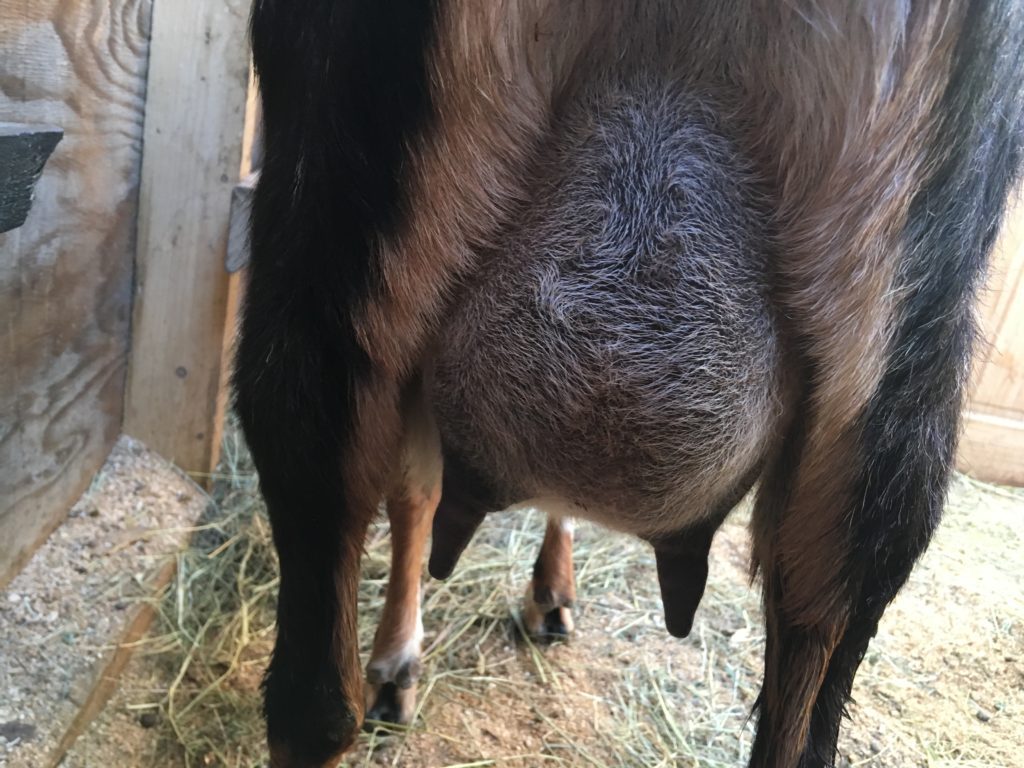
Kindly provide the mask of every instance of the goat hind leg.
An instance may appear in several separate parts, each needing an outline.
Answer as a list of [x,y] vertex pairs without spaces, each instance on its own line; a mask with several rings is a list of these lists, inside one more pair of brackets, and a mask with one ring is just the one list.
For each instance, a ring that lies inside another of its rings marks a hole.
[[801,768],[826,768],[833,765],[840,723],[852,690],[854,677],[886,607],[905,583],[939,522],[954,458],[963,384],[973,334],[968,293],[955,302],[958,310],[945,315],[946,329],[911,321],[914,355],[895,357],[868,409],[859,443],[862,466],[854,478],[854,498],[860,500],[850,518],[849,535],[856,544],[841,567],[847,576],[848,618],[830,659],[815,703]]
[[[356,467],[351,446],[359,429],[336,395],[345,386],[329,356],[336,354],[323,336],[301,338],[284,322],[267,322],[268,316],[283,309],[277,302],[265,302],[258,282],[252,284],[236,367],[237,409],[257,468],[279,558],[280,579],[275,646],[264,684],[265,710],[273,768],[306,768],[332,765],[355,739],[363,713],[362,678],[358,656],[357,601],[361,552],[367,527],[377,507],[376,494],[351,481]],[[389,433],[387,407],[380,407],[374,417],[374,432],[379,436]],[[391,463],[390,451],[383,449],[381,454],[359,452],[365,462]]]
[[[765,680],[759,705],[760,719],[751,764],[757,767],[829,768],[834,762],[840,722],[852,689],[854,676],[885,608],[907,579],[938,523],[954,456],[964,364],[971,334],[969,311],[943,332],[935,333],[922,324],[914,340],[915,356],[894,357],[856,430],[839,431],[830,452],[800,452],[801,436],[792,437],[776,467],[761,487],[755,512],[755,550],[764,575],[767,630]],[[820,493],[828,485],[823,478],[838,476],[844,468],[845,486],[834,497]],[[924,386],[905,367],[930,371]],[[961,348],[955,359],[944,356],[951,344]],[[798,480],[786,477],[787,466]]]
[[571,518],[549,515],[544,539],[533,570],[533,578],[528,582],[524,599],[523,621],[529,634],[538,637],[566,637],[574,631],[574,624],[571,610],[576,598],[572,551],[574,526]]

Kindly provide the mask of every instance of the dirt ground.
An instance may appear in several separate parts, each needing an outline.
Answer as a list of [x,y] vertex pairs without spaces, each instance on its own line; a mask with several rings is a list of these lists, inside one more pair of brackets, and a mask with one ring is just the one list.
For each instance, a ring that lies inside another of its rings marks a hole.
[[102,685],[114,659],[113,645],[137,639],[139,630],[132,630],[147,600],[155,594],[162,573],[165,584],[174,555],[188,539],[189,528],[206,507],[205,496],[184,474],[133,439],[122,436],[85,494],[70,511],[67,518],[5,589],[0,590],[0,766],[43,766]]
[[[692,635],[683,642],[670,638],[664,630],[653,559],[646,546],[583,524],[577,531],[576,566],[579,591],[575,634],[570,641],[540,648],[524,638],[517,621],[520,596],[543,532],[543,517],[537,513],[494,515],[487,522],[451,581],[425,583],[426,654],[418,717],[408,731],[365,734],[344,766],[431,768],[485,766],[738,766],[748,755],[754,731],[750,713],[760,679],[764,638],[757,589],[747,584],[748,537],[741,509],[718,535],[712,555],[710,582]],[[991,488],[960,477],[954,485],[944,525],[907,587],[890,609],[857,679],[852,717],[841,736],[840,766],[1007,767],[1020,765],[1024,730],[1024,492]],[[178,583],[170,592],[150,646],[135,662],[117,698],[68,760],[67,766],[265,766],[259,713],[259,682],[273,638],[274,563],[267,528],[245,458],[239,453],[221,485],[208,536],[182,557]],[[386,524],[375,529],[363,570],[361,649],[368,650],[386,582],[388,547]]]
[[[735,766],[747,755],[754,730],[748,718],[762,667],[763,637],[756,594],[746,586],[747,532],[740,520],[729,525],[715,543],[712,582],[693,635],[683,642],[665,636],[651,563],[631,552],[630,543],[598,544],[580,565],[583,593],[574,640],[542,651],[509,640],[515,631],[493,633],[459,658],[433,658],[422,721],[412,732],[381,748],[368,741],[361,756],[349,761],[352,766],[537,765],[547,764],[629,766],[668,765]],[[1017,766],[1024,746],[1024,640],[1021,544],[1024,537],[1024,498],[958,482],[944,527],[909,585],[889,611],[858,678],[851,718],[841,741],[841,765],[912,766]],[[630,563],[613,591],[593,590],[594,570],[614,568],[622,561]],[[603,543],[608,535],[590,528],[582,536]]]

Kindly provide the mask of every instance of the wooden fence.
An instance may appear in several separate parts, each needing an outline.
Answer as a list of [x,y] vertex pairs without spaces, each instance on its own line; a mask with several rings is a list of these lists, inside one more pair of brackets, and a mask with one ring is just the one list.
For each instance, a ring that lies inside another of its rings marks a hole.
[[199,477],[215,464],[224,402],[225,345],[232,332],[238,280],[223,269],[232,189],[247,167],[243,153],[249,73],[246,33],[249,0],[0,0],[0,120],[28,124],[53,124],[66,132],[36,188],[35,202],[24,226],[0,237],[0,301],[6,326],[0,365],[0,585],[4,584],[60,521],[98,471],[120,431],[134,434]]

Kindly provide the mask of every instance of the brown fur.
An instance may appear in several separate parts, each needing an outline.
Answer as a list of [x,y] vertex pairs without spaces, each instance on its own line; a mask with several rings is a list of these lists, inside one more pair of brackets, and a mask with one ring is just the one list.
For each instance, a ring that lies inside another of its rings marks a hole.
[[[774,570],[778,584],[767,596],[783,627],[802,626],[814,636],[832,636],[843,612],[837,563],[844,561],[843,512],[847,508],[853,426],[878,383],[894,321],[893,266],[909,201],[923,174],[920,151],[945,82],[952,45],[962,21],[961,5],[944,1],[907,8],[902,3],[756,3],[741,20],[732,7],[690,8],[660,3],[567,3],[523,2],[448,5],[432,62],[438,127],[417,149],[408,184],[418,209],[397,241],[382,244],[387,294],[363,309],[361,332],[380,369],[398,378],[413,370],[440,315],[451,280],[473,268],[476,250],[488,244],[510,215],[522,193],[529,158],[548,122],[548,110],[572,85],[572,76],[614,40],[614,50],[669,44],[676,46],[680,70],[718,74],[728,65],[741,97],[734,105],[739,125],[749,125],[746,150],[760,160],[778,194],[775,226],[780,252],[774,282],[775,297],[798,332],[805,378],[800,406],[806,409],[805,430],[785,503],[775,506],[774,519],[758,521],[757,561]],[[789,712],[787,724],[797,745],[807,717]],[[812,704],[815,680],[796,684],[802,708]],[[764,696],[769,711],[779,710],[781,689],[768,685]],[[377,461],[387,452],[365,449],[352,459]],[[822,648],[821,675],[830,651]],[[766,48],[764,40],[786,40]]]
[[[347,539],[342,545],[349,545],[348,550],[340,560],[335,579],[335,591],[338,607],[338,615],[335,627],[335,657],[338,667],[341,671],[342,689],[347,699],[360,709],[355,709],[355,715],[360,722],[364,714],[360,707],[363,699],[359,650],[356,644],[348,642],[349,638],[358,636],[358,593],[361,549],[352,548]],[[360,542],[365,538],[366,528],[355,532],[360,536],[352,538]]]
[[[399,378],[416,367],[455,275],[472,267],[474,247],[487,243],[507,218],[521,192],[526,162],[547,121],[548,105],[565,89],[584,48],[597,57],[611,29],[620,47],[628,46],[630,28],[641,39],[651,18],[669,17],[671,31],[691,27],[693,49],[679,54],[708,71],[730,60],[748,100],[736,106],[751,127],[749,146],[773,171],[779,192],[778,299],[794,317],[814,381],[807,384],[805,406],[811,410],[803,462],[794,479],[795,492],[772,549],[784,562],[821,551],[821,567],[787,590],[788,611],[806,621],[819,619],[834,607],[839,585],[827,569],[840,542],[841,519],[822,520],[823,509],[843,510],[849,468],[829,458],[845,456],[843,438],[876,387],[892,326],[892,264],[910,195],[921,177],[920,152],[961,20],[961,5],[941,1],[907,10],[898,3],[866,3],[860,9],[839,0],[801,9],[802,4],[759,3],[736,30],[735,10],[673,9],[655,2],[632,10],[627,3],[563,3],[557,8],[539,0],[447,4],[432,65],[439,126],[417,149],[407,185],[418,209],[397,241],[382,243],[386,293],[362,310],[361,333],[380,370]],[[348,465],[388,453],[371,448],[355,450]],[[390,418],[379,413],[371,418],[375,431]],[[757,41],[774,38],[788,41],[768,49]],[[820,60],[833,63],[826,68],[803,65]]]
[[[691,88],[729,91],[720,101],[737,127],[739,149],[756,164],[773,194],[776,258],[770,278],[772,299],[794,333],[787,348],[798,350],[800,429],[791,436],[783,478],[763,495],[755,523],[755,558],[765,576],[770,642],[762,711],[779,749],[772,766],[793,767],[806,740],[811,707],[846,618],[839,564],[849,552],[843,522],[850,504],[856,424],[881,379],[896,321],[895,267],[910,201],[925,177],[924,152],[966,6],[955,2],[755,0],[749,4],[546,0],[452,0],[444,5],[430,62],[434,116],[431,130],[415,138],[403,186],[414,208],[398,234],[378,243],[382,290],[355,310],[356,333],[371,362],[372,374],[357,387],[355,439],[344,454],[349,506],[361,512],[346,532],[346,556],[337,575],[339,664],[348,701],[362,702],[355,644],[359,541],[399,457],[402,385],[417,371],[430,365],[426,352],[447,313],[451,289],[459,278],[474,274],[479,254],[492,247],[523,204],[532,164],[557,110],[597,65],[628,57],[668,59]],[[408,631],[412,583],[437,485],[427,484],[392,496],[396,551],[394,592],[378,637],[382,654]],[[549,530],[538,566],[540,586],[571,590],[571,550]],[[778,425],[790,423],[794,412],[783,396]]]
[[[379,505],[380,494],[375,490],[382,487],[399,448],[402,420],[396,385],[362,389],[357,406],[356,444],[348,449],[344,457],[342,471],[346,474],[351,495],[348,506],[354,513],[341,543],[344,555],[339,559],[334,583],[338,608],[334,639],[335,655],[346,700],[350,702],[358,723],[364,719],[363,678],[358,646],[350,640],[358,635],[358,592],[362,551],[367,529]],[[365,461],[366,456],[377,456],[387,460],[379,464]]]
[[417,682],[421,669],[419,657],[422,628],[420,616],[420,577],[424,553],[433,515],[440,497],[440,477],[434,486],[417,492],[400,494],[389,499],[387,505],[392,534],[392,562],[385,604],[375,636],[371,658],[367,670],[368,684],[366,694],[368,713],[372,710],[387,683],[397,685],[394,691],[397,723],[411,723],[415,709]]
[[555,517],[549,517],[542,545],[533,569],[533,598],[538,607],[549,610],[557,606],[572,607],[576,598],[572,551],[573,537],[571,521]]
[[[856,69],[821,67],[827,101],[813,103],[814,121],[822,125],[821,150],[810,155],[799,146],[809,138],[793,126],[811,125],[812,115],[800,115],[804,90],[780,85],[772,94],[792,102],[780,108],[761,105],[755,123],[778,167],[782,252],[779,267],[780,298],[802,334],[813,380],[806,383],[804,407],[811,413],[788,507],[776,524],[765,562],[782,562],[784,612],[790,619],[808,627],[826,620],[840,609],[841,584],[835,566],[845,555],[842,514],[847,507],[854,424],[877,386],[893,326],[893,267],[910,200],[922,177],[923,146],[948,72],[951,49],[962,21],[962,5],[943,3],[917,6],[900,25],[896,2],[889,7],[877,6],[872,21],[845,38],[826,34],[807,37],[807,48],[778,48],[812,61],[851,62]],[[874,79],[849,80],[863,72],[863,62],[875,58]],[[797,62],[779,59],[777,73],[797,71]],[[842,46],[826,56],[826,46]],[[823,23],[830,22],[828,11],[822,12]]]
[[[780,622],[774,609],[770,607],[767,614],[768,637],[766,651],[765,675],[761,696],[761,720],[759,724],[758,740],[770,741],[774,748],[774,753],[767,753],[763,763],[751,761],[751,768],[774,768],[778,766],[796,766],[805,747],[813,708],[833,651],[845,626],[834,624],[812,631],[787,628],[784,622]],[[770,594],[766,600],[772,606],[773,598]]]

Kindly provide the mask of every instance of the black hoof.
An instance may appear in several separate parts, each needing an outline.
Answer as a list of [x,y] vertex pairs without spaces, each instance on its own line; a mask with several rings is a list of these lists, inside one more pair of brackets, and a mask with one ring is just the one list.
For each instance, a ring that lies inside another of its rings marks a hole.
[[388,682],[381,687],[374,704],[367,714],[363,727],[363,731],[373,731],[376,726],[374,722],[381,723],[400,724],[401,711],[398,701],[398,686],[392,682]]
[[267,679],[265,707],[268,739],[273,766],[320,766],[338,758],[353,744],[359,732],[357,715],[337,690],[326,691],[320,686],[300,693],[280,685],[280,676]]
[[563,640],[568,638],[570,634],[570,628],[566,626],[562,618],[563,614],[562,610],[556,607],[545,614],[544,619],[543,636],[550,640]]

